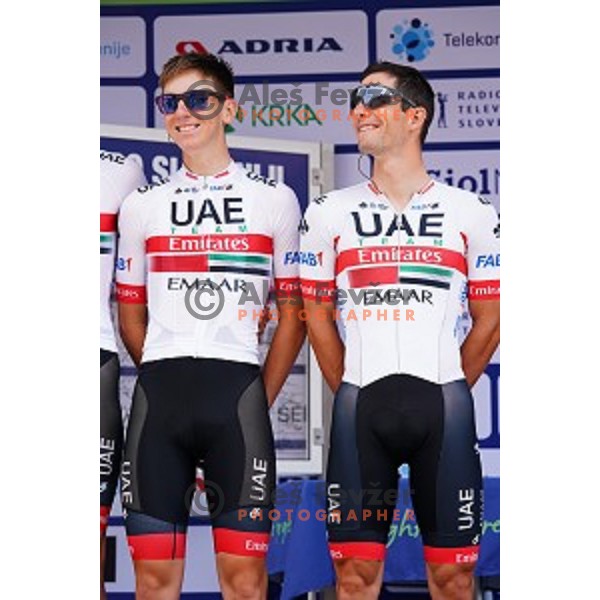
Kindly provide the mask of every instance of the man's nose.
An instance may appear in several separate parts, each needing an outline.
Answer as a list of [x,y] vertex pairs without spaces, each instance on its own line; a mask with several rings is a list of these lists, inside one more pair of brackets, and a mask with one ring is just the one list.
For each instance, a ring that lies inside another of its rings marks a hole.
[[185,103],[183,99],[184,98],[180,98],[177,103],[176,115],[182,112],[189,112]]
[[373,110],[365,106],[362,101],[360,101],[353,110],[351,114],[353,121],[358,125],[360,121],[365,119],[374,114]]
[[355,118],[359,118],[363,117],[367,115],[368,111],[367,107],[363,104],[362,100],[359,100],[358,104],[355,107],[353,111]]

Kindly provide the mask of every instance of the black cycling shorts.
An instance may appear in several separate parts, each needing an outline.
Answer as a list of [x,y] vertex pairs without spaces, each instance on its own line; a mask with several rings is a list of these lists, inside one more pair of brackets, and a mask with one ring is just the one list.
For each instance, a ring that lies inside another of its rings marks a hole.
[[185,357],[148,362],[141,365],[134,395],[121,474],[121,494],[130,549],[134,560],[164,560],[184,557],[187,522],[196,485],[196,465],[202,459],[206,491],[216,551],[247,556],[265,556],[271,531],[268,514],[272,507],[275,484],[275,454],[267,401],[261,374],[257,365],[222,360]]
[[423,538],[426,561],[432,563],[473,563],[477,560],[482,520],[482,473],[476,437],[473,402],[469,388],[464,380],[439,385],[408,375],[391,375],[362,388],[343,383],[335,397],[327,480],[327,516],[330,550],[333,559],[353,557],[369,560],[384,560],[387,537],[396,506],[399,466],[409,464],[412,502],[416,519]]
[[119,468],[123,444],[123,431],[122,416],[119,395],[119,361],[116,353],[100,349],[100,524],[101,532],[105,531],[108,523],[108,519],[119,476]]

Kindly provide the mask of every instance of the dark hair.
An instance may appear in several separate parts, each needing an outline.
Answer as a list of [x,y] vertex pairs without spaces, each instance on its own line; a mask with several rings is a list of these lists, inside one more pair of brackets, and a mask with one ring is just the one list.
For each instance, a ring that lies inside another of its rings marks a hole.
[[232,97],[234,96],[234,77],[231,65],[221,58],[212,54],[206,53],[185,53],[187,54],[173,56],[164,65],[159,78],[159,86],[164,89],[166,83],[176,76],[185,71],[194,70],[200,71],[203,75],[213,80],[224,89],[227,94]]
[[[395,87],[401,90],[404,95],[411,101],[418,106],[425,108],[427,114],[420,133],[421,145],[425,141],[434,113],[434,92],[430,84],[418,70],[412,67],[407,66],[385,61],[381,61],[370,65],[363,71],[360,77],[361,81],[371,74],[381,72],[386,73],[394,77],[396,82]],[[403,111],[407,110],[411,105],[403,99],[401,106]]]

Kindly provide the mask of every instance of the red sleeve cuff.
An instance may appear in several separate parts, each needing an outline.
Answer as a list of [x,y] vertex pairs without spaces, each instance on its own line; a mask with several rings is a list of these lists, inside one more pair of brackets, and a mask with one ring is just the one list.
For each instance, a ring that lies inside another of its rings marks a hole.
[[303,279],[301,281],[302,295],[304,299],[313,301],[328,302],[333,302],[335,297],[336,287],[335,280],[324,281]]
[[147,301],[146,286],[129,285],[118,283],[116,285],[116,291],[117,301],[121,303],[142,304],[146,304]]
[[482,280],[480,281],[469,281],[469,285],[468,296],[469,300],[473,300],[477,301],[482,300],[500,300],[500,280]]
[[301,297],[300,279],[296,277],[297,278],[275,278],[274,284],[275,288],[276,298]]

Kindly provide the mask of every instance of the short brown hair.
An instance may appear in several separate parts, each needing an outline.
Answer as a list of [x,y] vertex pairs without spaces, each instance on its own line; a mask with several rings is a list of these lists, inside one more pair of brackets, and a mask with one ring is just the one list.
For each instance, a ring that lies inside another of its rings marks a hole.
[[215,81],[229,96],[234,97],[234,77],[231,65],[221,58],[212,54],[204,53],[187,53],[182,55],[176,55],[169,59],[164,65],[159,78],[159,85],[163,90],[167,82],[184,71],[196,70]]
[[[416,105],[425,108],[427,114],[420,133],[421,144],[424,143],[431,123],[434,115],[434,104],[435,96],[432,87],[422,74],[415,68],[386,61],[381,61],[370,65],[364,70],[360,77],[361,81],[371,74],[379,72],[387,73],[395,78],[397,88],[412,102]],[[403,111],[412,106],[403,100],[401,105]]]

